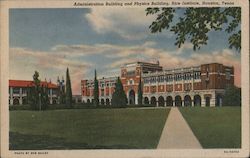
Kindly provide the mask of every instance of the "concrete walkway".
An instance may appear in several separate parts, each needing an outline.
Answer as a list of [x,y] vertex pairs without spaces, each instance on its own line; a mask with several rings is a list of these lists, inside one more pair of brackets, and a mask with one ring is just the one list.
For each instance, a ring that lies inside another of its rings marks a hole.
[[201,149],[202,147],[190,128],[186,122],[182,115],[179,111],[178,108],[171,108],[170,112],[164,127],[157,149]]

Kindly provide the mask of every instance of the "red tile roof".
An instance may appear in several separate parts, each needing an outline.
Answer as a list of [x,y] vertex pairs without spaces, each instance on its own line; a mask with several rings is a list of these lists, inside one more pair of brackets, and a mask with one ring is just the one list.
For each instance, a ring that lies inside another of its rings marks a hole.
[[[33,81],[23,80],[9,80],[9,87],[27,87],[32,86],[34,85]],[[40,85],[44,86],[47,85],[48,85],[48,88],[58,88],[56,84],[51,83],[43,81],[41,81]]]

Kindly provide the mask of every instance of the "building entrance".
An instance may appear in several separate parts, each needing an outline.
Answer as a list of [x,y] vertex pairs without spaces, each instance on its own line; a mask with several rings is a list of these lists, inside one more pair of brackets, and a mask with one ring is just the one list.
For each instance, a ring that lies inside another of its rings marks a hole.
[[134,90],[130,90],[129,94],[129,98],[128,98],[130,106],[132,104],[135,104],[135,91]]

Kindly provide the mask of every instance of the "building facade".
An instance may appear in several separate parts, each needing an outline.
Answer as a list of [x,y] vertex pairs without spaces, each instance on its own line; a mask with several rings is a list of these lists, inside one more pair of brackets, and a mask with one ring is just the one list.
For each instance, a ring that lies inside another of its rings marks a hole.
[[[174,69],[163,69],[159,63],[136,62],[123,65],[121,68],[121,75],[120,77],[128,100],[128,104],[138,104],[138,89],[139,81],[141,80],[143,84],[143,104],[152,104],[156,106],[221,106],[223,101],[222,97],[224,93],[226,86],[234,84],[234,68],[232,67],[217,63],[203,64],[199,66],[189,67]],[[115,86],[115,84],[117,77],[113,77],[111,78],[105,78],[99,79],[99,99],[102,105],[110,105]],[[91,103],[93,98],[93,90],[94,84],[93,80],[82,80],[81,84],[82,102]]]
[[[27,96],[28,88],[34,86],[34,85],[33,81],[21,80],[9,80],[9,105],[19,105],[28,104],[28,100]],[[56,104],[58,101],[58,85],[54,84],[50,82],[43,81],[39,84],[41,84],[41,86],[48,86],[48,92],[49,100],[50,104]]]
[[[116,80],[117,80],[117,77],[111,77],[107,78],[104,78],[98,79],[99,87],[99,98],[100,104],[104,105],[109,105],[111,104],[112,94],[114,93]],[[81,90],[82,102],[87,103],[92,103],[94,98],[93,96],[94,94],[94,80],[81,80]]]

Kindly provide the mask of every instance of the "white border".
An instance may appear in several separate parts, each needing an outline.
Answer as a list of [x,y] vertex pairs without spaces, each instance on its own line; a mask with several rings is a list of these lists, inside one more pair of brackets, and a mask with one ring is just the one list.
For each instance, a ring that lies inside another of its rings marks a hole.
[[[18,155],[13,153],[16,151],[9,151],[9,136],[8,132],[9,126],[8,93],[9,59],[9,34],[8,30],[9,26],[9,20],[8,18],[9,8],[84,8],[82,7],[74,7],[73,2],[82,2],[80,1],[53,1],[49,0],[31,1],[15,1],[13,0],[8,2],[4,1],[0,2],[0,12],[1,28],[0,32],[1,48],[0,61],[1,65],[0,70],[1,78],[0,87],[1,91],[0,95],[1,107],[1,156],[4,157],[65,157],[99,157],[103,158],[118,157],[131,157],[135,158],[144,157],[249,157],[249,19],[248,15],[249,11],[249,4],[248,0],[229,0],[235,3],[235,6],[241,6],[242,10],[242,38],[241,61],[241,70],[242,98],[243,96],[242,105],[242,148],[238,150],[236,149],[231,149],[233,151],[239,151],[239,153],[224,153],[224,151],[230,151],[230,149],[205,149],[200,150],[196,149],[166,150],[95,150],[42,150],[48,152],[48,155]],[[204,7],[214,7],[211,5],[201,6]],[[182,7],[190,7],[190,5],[186,5]],[[221,5],[220,7],[229,7]],[[171,8],[176,6],[167,6]],[[151,2],[146,0],[143,2]],[[189,1],[195,2],[195,0],[191,0]],[[167,1],[166,0],[162,0],[161,2]],[[112,0],[108,1],[112,3]],[[138,1],[142,3],[142,0]],[[174,0],[181,2],[180,0]],[[201,7],[200,5],[195,7]],[[208,1],[210,0],[203,0]]]

